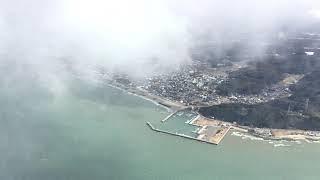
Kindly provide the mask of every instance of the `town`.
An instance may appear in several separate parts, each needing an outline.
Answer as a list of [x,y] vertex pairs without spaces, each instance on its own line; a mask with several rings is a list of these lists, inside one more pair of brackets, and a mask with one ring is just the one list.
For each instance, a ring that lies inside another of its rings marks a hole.
[[[313,130],[319,130],[319,126],[313,126],[313,129],[304,128],[308,126],[284,125],[275,125],[262,122],[250,124],[242,120],[225,118],[224,115],[216,117],[215,108],[220,108],[220,105],[240,106],[240,114],[251,116],[247,111],[252,107],[256,110],[256,107],[265,106],[279,106],[278,110],[272,108],[271,114],[284,112],[287,114],[283,121],[290,121],[292,113],[299,118],[304,120],[308,123],[310,118],[320,118],[317,116],[311,116],[310,112],[305,109],[314,105],[317,106],[318,102],[309,102],[309,97],[301,100],[291,100],[290,98],[296,96],[293,87],[298,86],[301,81],[305,80],[307,73],[315,72],[320,65],[319,61],[320,55],[317,40],[320,35],[312,34],[303,34],[296,37],[287,38],[284,43],[286,48],[277,44],[277,46],[271,44],[261,60],[254,61],[255,57],[246,56],[245,61],[238,61],[236,56],[225,56],[217,63],[213,64],[209,61],[204,61],[200,59],[193,59],[191,63],[182,65],[175,71],[155,75],[141,79],[132,79],[128,75],[119,73],[115,74],[103,75],[108,83],[128,90],[156,101],[171,108],[175,106],[176,110],[190,108],[213,120],[217,120],[222,122],[226,121],[232,124],[238,124],[237,127],[243,127],[251,133],[264,138],[279,137],[296,137],[299,135],[304,135],[310,137],[320,137],[320,133]],[[290,129],[294,131],[282,131],[281,129]],[[305,132],[294,129],[310,130]],[[234,111],[238,111],[237,108],[231,107]],[[312,63],[315,66],[311,66],[306,63]],[[283,108],[283,104],[289,104]]]

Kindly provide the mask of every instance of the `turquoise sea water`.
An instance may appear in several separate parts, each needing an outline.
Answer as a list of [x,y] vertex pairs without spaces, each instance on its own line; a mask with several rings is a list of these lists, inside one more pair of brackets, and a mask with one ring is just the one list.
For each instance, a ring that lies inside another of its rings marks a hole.
[[[22,90],[8,86],[2,86],[0,93],[0,180],[7,180],[145,180],[236,180],[257,180],[261,179],[270,180],[320,180],[320,144],[277,142],[271,142],[247,139],[229,134],[220,145],[216,146],[154,132],[145,125],[146,121],[157,123],[169,114],[166,110],[138,97],[105,86],[99,87],[88,85],[71,84],[67,91],[55,96],[34,85],[24,84]],[[287,147],[275,146],[275,144],[287,144],[292,146]]]

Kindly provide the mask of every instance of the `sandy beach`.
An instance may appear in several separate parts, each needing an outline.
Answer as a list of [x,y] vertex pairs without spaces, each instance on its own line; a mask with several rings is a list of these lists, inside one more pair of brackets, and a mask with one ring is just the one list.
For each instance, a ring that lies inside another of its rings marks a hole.
[[141,89],[134,89],[126,87],[118,83],[114,83],[114,82],[112,83],[108,83],[107,85],[111,87],[116,88],[120,90],[139,97],[152,102],[153,103],[157,105],[159,105],[163,107],[169,111],[175,111],[184,109],[188,107],[181,103],[169,100],[159,96],[153,95]]

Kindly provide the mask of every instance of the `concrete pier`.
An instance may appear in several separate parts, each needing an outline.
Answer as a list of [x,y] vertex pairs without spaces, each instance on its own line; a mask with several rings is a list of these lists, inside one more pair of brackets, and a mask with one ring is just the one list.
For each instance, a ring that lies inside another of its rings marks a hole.
[[179,111],[175,111],[162,120],[161,121],[161,122],[165,122],[166,121],[170,118],[176,113]]
[[[198,114],[194,119],[189,122],[190,125],[194,125],[194,122],[198,120],[198,119],[202,117]],[[197,125],[196,124],[196,126],[197,126]]]

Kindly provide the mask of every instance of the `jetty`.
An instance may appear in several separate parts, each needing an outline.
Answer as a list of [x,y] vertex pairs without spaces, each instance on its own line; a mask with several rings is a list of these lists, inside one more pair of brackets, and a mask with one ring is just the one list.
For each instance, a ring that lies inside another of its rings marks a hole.
[[162,118],[161,122],[165,122],[166,121],[170,118],[176,113],[179,111],[175,111],[169,115],[163,119]]

